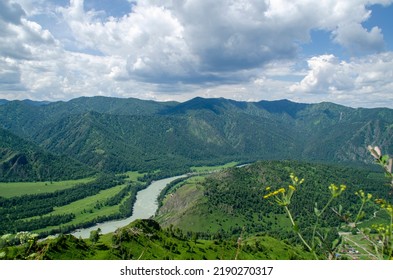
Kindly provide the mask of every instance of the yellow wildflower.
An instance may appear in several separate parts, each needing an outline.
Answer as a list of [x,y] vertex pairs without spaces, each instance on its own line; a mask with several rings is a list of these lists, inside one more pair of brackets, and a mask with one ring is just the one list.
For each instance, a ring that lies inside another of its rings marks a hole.
[[264,199],[274,196],[275,196],[281,193],[285,193],[285,189],[283,188],[281,188],[277,190],[267,194],[268,195],[263,196]]
[[328,187],[331,192],[332,196],[334,197],[338,197],[346,188],[346,186],[344,185],[340,185],[340,187],[338,187],[334,184],[332,184]]

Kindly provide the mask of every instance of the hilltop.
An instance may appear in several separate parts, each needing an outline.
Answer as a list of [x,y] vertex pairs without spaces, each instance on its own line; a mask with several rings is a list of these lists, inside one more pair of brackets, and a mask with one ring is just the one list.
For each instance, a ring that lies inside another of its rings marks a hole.
[[2,259],[34,259],[57,260],[117,260],[122,259],[137,260],[201,260],[205,259],[214,260],[224,260],[271,259],[310,259],[311,255],[296,247],[287,244],[274,238],[263,235],[252,236],[242,241],[241,247],[238,246],[237,239],[221,239],[203,240],[189,237],[184,233],[178,230],[162,229],[159,224],[152,220],[138,220],[118,230],[114,233],[101,236],[96,241],[78,239],[71,235],[63,235],[43,241],[19,246],[0,254]]

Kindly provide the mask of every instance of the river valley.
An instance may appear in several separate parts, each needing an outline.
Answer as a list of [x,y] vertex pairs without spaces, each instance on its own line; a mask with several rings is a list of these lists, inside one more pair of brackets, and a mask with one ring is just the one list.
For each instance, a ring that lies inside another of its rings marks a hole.
[[181,175],[173,177],[158,180],[153,182],[145,189],[138,192],[137,196],[136,201],[133,207],[133,215],[125,219],[103,222],[91,227],[77,230],[71,233],[74,237],[89,238],[91,231],[100,228],[102,234],[113,232],[119,228],[127,225],[133,221],[137,219],[146,219],[152,217],[155,213],[158,207],[157,198],[160,193],[165,187],[169,183],[179,178],[185,177],[188,175]]

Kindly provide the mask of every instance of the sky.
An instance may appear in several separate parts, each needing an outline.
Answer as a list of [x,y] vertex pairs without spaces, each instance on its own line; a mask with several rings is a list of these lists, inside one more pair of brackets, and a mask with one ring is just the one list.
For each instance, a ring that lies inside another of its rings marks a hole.
[[289,99],[296,102],[315,103],[327,101],[352,107],[393,107],[393,0],[159,0],[136,1],[126,0],[0,0],[0,99],[24,99],[54,101],[61,100],[65,101],[82,96],[108,96],[163,101],[174,100],[182,102],[197,96],[208,98],[224,97],[235,100],[250,101]]

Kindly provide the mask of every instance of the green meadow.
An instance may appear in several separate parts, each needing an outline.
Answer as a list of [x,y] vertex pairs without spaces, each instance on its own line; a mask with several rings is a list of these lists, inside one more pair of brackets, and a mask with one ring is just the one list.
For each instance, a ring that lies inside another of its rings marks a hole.
[[76,180],[55,181],[51,182],[50,181],[40,182],[0,182],[0,196],[7,198],[18,196],[27,195],[47,193],[55,192],[56,191],[66,189],[73,187],[78,184],[87,183],[92,181],[96,178],[94,177],[85,178]]
[[[79,224],[87,222],[93,220],[97,217],[102,216],[109,216],[115,214],[119,212],[119,205],[105,206],[104,203],[107,199],[115,195],[121,191],[127,185],[119,185],[109,189],[104,190],[93,196],[90,196],[83,199],[78,200],[67,205],[59,207],[55,207],[53,212],[52,212],[47,215],[58,215],[69,214],[73,213],[75,217],[72,221],[64,224],[61,226],[66,226],[74,224]],[[51,226],[53,227],[48,227],[35,231],[38,232],[42,232],[49,231],[58,227],[59,226]]]
[[191,171],[194,172],[200,173],[207,172],[211,172],[221,170],[223,169],[237,166],[240,163],[238,162],[233,161],[222,165],[202,166],[197,166],[191,167]]
[[[9,207],[0,207],[0,211],[3,211],[7,215],[15,215],[14,221],[18,225],[23,224],[30,225],[34,220],[37,227],[32,230],[37,233],[45,234],[62,230],[68,231],[79,225],[85,225],[105,220],[117,218],[125,213],[121,208],[132,199],[133,192],[130,191],[130,186],[136,184],[143,182],[138,179],[145,174],[129,171],[131,172],[122,173],[112,177],[112,183],[96,177],[88,177],[83,179],[62,181],[44,182],[18,182],[0,183],[0,197],[5,201],[14,199],[17,208],[20,201],[27,201],[33,209],[24,213],[22,216],[16,216]],[[44,212],[37,211],[35,205],[42,207],[42,203],[39,202],[42,198],[34,195],[46,195],[51,194],[53,195],[48,197],[44,203],[49,210]],[[72,218],[60,223],[56,222],[41,222],[44,220],[58,219],[65,216]],[[57,201],[59,195],[69,200],[68,203],[62,203]],[[63,190],[72,191],[67,193],[61,193],[55,195],[56,191],[65,191]],[[8,224],[9,229],[12,225]],[[52,204],[47,201],[53,201]],[[93,190],[98,187],[97,191]]]

